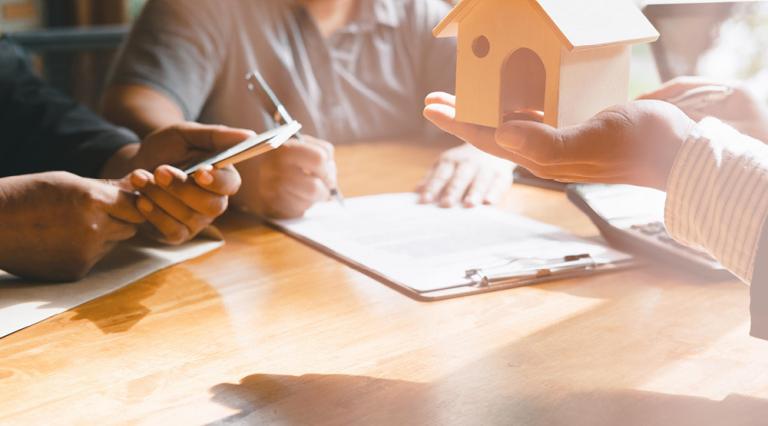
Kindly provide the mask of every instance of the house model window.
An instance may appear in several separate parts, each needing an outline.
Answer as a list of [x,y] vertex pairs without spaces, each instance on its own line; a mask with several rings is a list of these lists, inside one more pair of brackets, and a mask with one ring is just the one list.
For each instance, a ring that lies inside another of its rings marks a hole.
[[478,36],[473,42],[472,49],[476,57],[483,58],[487,56],[489,52],[490,48],[490,43],[487,37],[483,36]]
[[435,37],[458,37],[458,54],[456,92],[457,120],[496,128],[506,120],[532,115],[552,126],[561,127],[579,123],[610,106],[627,102],[630,68],[630,46],[634,44],[655,41],[660,35],[631,0],[462,0],[433,31]]

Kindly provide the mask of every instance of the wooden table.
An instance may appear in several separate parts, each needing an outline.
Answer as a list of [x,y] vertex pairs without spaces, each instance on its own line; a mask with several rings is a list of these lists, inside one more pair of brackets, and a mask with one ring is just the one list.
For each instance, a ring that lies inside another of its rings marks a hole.
[[[213,424],[578,425],[711,425],[767,424],[768,415],[768,343],[748,337],[748,288],[736,282],[709,282],[657,267],[431,303],[415,301],[243,215],[232,214],[220,223],[229,241],[224,249],[164,271],[0,341],[0,423],[30,424],[88,423]],[[410,190],[433,161],[439,148],[384,143],[339,148],[341,182],[348,195]],[[595,234],[594,227],[560,193],[517,186],[507,195],[505,207],[586,235]]]

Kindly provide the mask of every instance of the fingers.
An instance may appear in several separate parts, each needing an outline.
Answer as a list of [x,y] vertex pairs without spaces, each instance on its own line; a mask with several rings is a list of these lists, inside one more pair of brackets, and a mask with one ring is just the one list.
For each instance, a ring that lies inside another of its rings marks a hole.
[[439,104],[448,106],[455,107],[455,103],[456,99],[454,95],[442,92],[435,92],[429,94],[425,99],[425,105]]
[[474,179],[478,171],[477,165],[470,162],[461,162],[456,168],[452,176],[445,186],[439,201],[440,207],[452,207],[458,205],[463,198]]
[[678,97],[691,90],[704,86],[717,85],[721,85],[721,83],[717,83],[712,80],[701,77],[685,76],[673,79],[664,84],[659,88],[651,92],[642,95],[637,99],[647,99],[666,100]]
[[290,218],[299,217],[308,209],[317,202],[329,199],[330,195],[329,191],[326,185],[317,178],[304,175],[295,174],[281,178],[279,194],[271,198],[268,203],[269,214],[276,217]]
[[[610,141],[615,136],[610,128],[594,128],[602,121],[591,121],[586,124],[559,130],[545,124],[531,121],[510,121],[495,129],[455,121],[455,110],[450,104],[452,98],[443,94],[434,94],[427,98],[428,105],[424,109],[425,117],[441,128],[489,154],[512,161],[529,169],[538,176],[547,178],[552,177],[567,180],[578,173],[583,159],[602,158],[601,141],[606,139]],[[503,193],[500,182],[489,191],[490,198],[496,201]],[[467,203],[474,203],[477,196],[474,192]]]
[[281,178],[281,188],[292,198],[308,203],[313,204],[320,201],[325,201],[329,199],[330,195],[329,189],[320,179],[302,174],[295,173]]
[[[224,196],[234,195],[240,187],[241,183],[241,179],[239,174],[233,166],[229,166],[219,169],[214,169],[210,165],[196,172],[193,176],[195,182],[199,187],[211,193]],[[162,165],[155,170],[154,176],[147,176],[147,173],[141,173],[136,179],[136,184],[145,184],[150,181],[152,177],[161,187],[166,188],[183,184],[188,182],[188,176],[182,171],[174,167],[167,165]]]
[[437,197],[443,190],[453,175],[456,168],[456,162],[445,160],[440,160],[424,183],[420,185],[421,189],[420,193],[420,202],[425,203],[431,203],[435,201]]
[[[152,195],[154,193],[162,193],[157,195],[162,201],[169,197],[174,199],[181,204],[197,213],[214,218],[222,214],[226,210],[228,198],[227,196],[217,194],[202,188],[195,183],[189,181],[185,182],[178,180],[173,180],[169,183],[163,182],[158,182],[158,186],[150,185],[140,190],[158,203]],[[184,220],[184,217],[175,216],[177,219]]]
[[155,185],[149,185],[141,190],[142,194],[146,196],[163,210],[182,223],[188,226],[192,232],[196,231],[201,223],[207,224],[226,210],[227,204],[227,197],[215,195],[199,188],[193,184],[175,183],[166,188]]
[[145,219],[135,206],[135,197],[132,193],[123,191],[119,187],[111,185],[103,185],[106,192],[106,202],[105,207],[106,211],[111,217],[129,224],[138,224],[143,223]]
[[180,244],[189,240],[192,236],[189,227],[177,220],[172,216],[157,206],[146,196],[142,195],[137,202],[137,206],[146,218],[148,223],[154,227],[153,231],[159,235],[158,239],[166,243],[174,245]]
[[[107,242],[118,242],[130,239],[134,237],[137,231],[137,224],[130,224],[117,220],[108,220],[104,225],[104,230]],[[142,215],[142,222],[144,221]]]
[[169,131],[173,132],[186,142],[191,149],[195,149],[214,152],[230,147],[247,139],[256,134],[250,130],[240,129],[219,125],[207,125],[191,122],[185,122],[171,127]]
[[292,166],[297,166],[313,174],[315,172],[322,173],[332,158],[329,148],[323,144],[311,142],[300,142],[296,140],[292,140],[283,145],[280,149],[279,161],[281,165]]
[[511,165],[509,172],[505,174],[496,170],[484,169],[479,170],[467,191],[463,201],[464,207],[475,207],[484,204],[495,204],[499,199],[504,190],[511,184]]
[[161,129],[147,136],[142,143],[133,164],[145,169],[153,169],[162,164],[182,164],[197,160],[230,147],[254,135],[254,132],[247,130],[230,128],[225,126],[206,125],[190,122],[185,122]]
[[441,103],[433,103],[426,106],[423,112],[425,118],[426,118],[442,130],[459,138],[490,154],[503,158],[507,158],[508,153],[497,145],[495,139],[495,131],[494,129],[472,124],[459,122],[455,118],[456,112],[454,107]]
[[132,176],[132,182],[142,194],[137,203],[137,207],[149,223],[153,225],[158,233],[162,235],[162,240],[171,244],[180,244],[195,236],[218,216],[226,210],[228,200],[226,196],[218,195],[199,187],[196,183],[189,181],[184,173],[171,167],[157,168],[155,175],[143,170],[134,172]]
[[[572,162],[572,156],[568,149],[569,138],[564,137],[566,133],[547,125],[529,121],[511,121],[502,125],[495,133],[495,140],[499,147],[516,156],[515,161],[525,158],[529,162],[540,164],[562,164]],[[579,134],[574,128],[568,130],[568,134]]]
[[175,181],[183,183],[187,181],[188,177],[185,173],[178,169],[174,167],[166,165],[162,165],[155,169],[153,176],[155,182],[159,185],[163,187],[168,187]]
[[328,187],[332,187],[336,186],[337,179],[336,174],[336,167],[333,155],[333,148],[330,143],[312,138],[306,137],[306,142],[291,141],[287,143],[276,152],[278,165],[287,168],[296,167],[302,170],[307,174],[318,178],[325,183]]
[[210,192],[221,195],[228,196],[234,195],[239,189],[242,183],[241,176],[233,166],[229,166],[219,169],[208,168],[200,170],[193,175],[196,184]]
[[325,151],[328,159],[327,164],[328,173],[326,178],[321,178],[327,186],[329,188],[336,188],[338,185],[337,168],[335,160],[335,147],[329,142],[310,137],[305,136],[303,137],[318,146]]
[[493,178],[483,198],[483,203],[492,205],[500,202],[503,195],[509,188],[512,183],[511,171],[507,174],[497,174],[494,180]]

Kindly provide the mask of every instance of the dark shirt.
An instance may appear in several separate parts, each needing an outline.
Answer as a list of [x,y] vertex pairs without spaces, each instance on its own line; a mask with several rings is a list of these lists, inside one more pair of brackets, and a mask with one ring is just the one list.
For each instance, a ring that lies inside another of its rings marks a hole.
[[120,148],[127,144],[138,142],[136,136],[127,130],[114,127],[86,108],[49,86],[34,74],[30,63],[22,50],[6,40],[0,39],[0,135],[0,177],[50,171],[67,171],[86,177],[97,177],[107,160]]

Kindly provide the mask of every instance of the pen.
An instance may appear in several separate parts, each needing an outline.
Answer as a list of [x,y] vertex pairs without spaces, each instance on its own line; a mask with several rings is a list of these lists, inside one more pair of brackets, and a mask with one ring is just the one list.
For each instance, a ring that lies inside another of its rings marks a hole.
[[[253,84],[250,79],[255,79],[262,90],[268,97],[275,108],[275,112],[273,118],[277,123],[281,122],[287,123],[293,120],[285,107],[260,73],[254,69],[246,76],[246,80],[248,83],[248,90],[253,91]],[[343,207],[345,205],[343,196],[337,185],[329,188],[330,195]],[[301,133],[299,131],[295,134],[297,139],[300,143],[304,143],[305,141]]]

